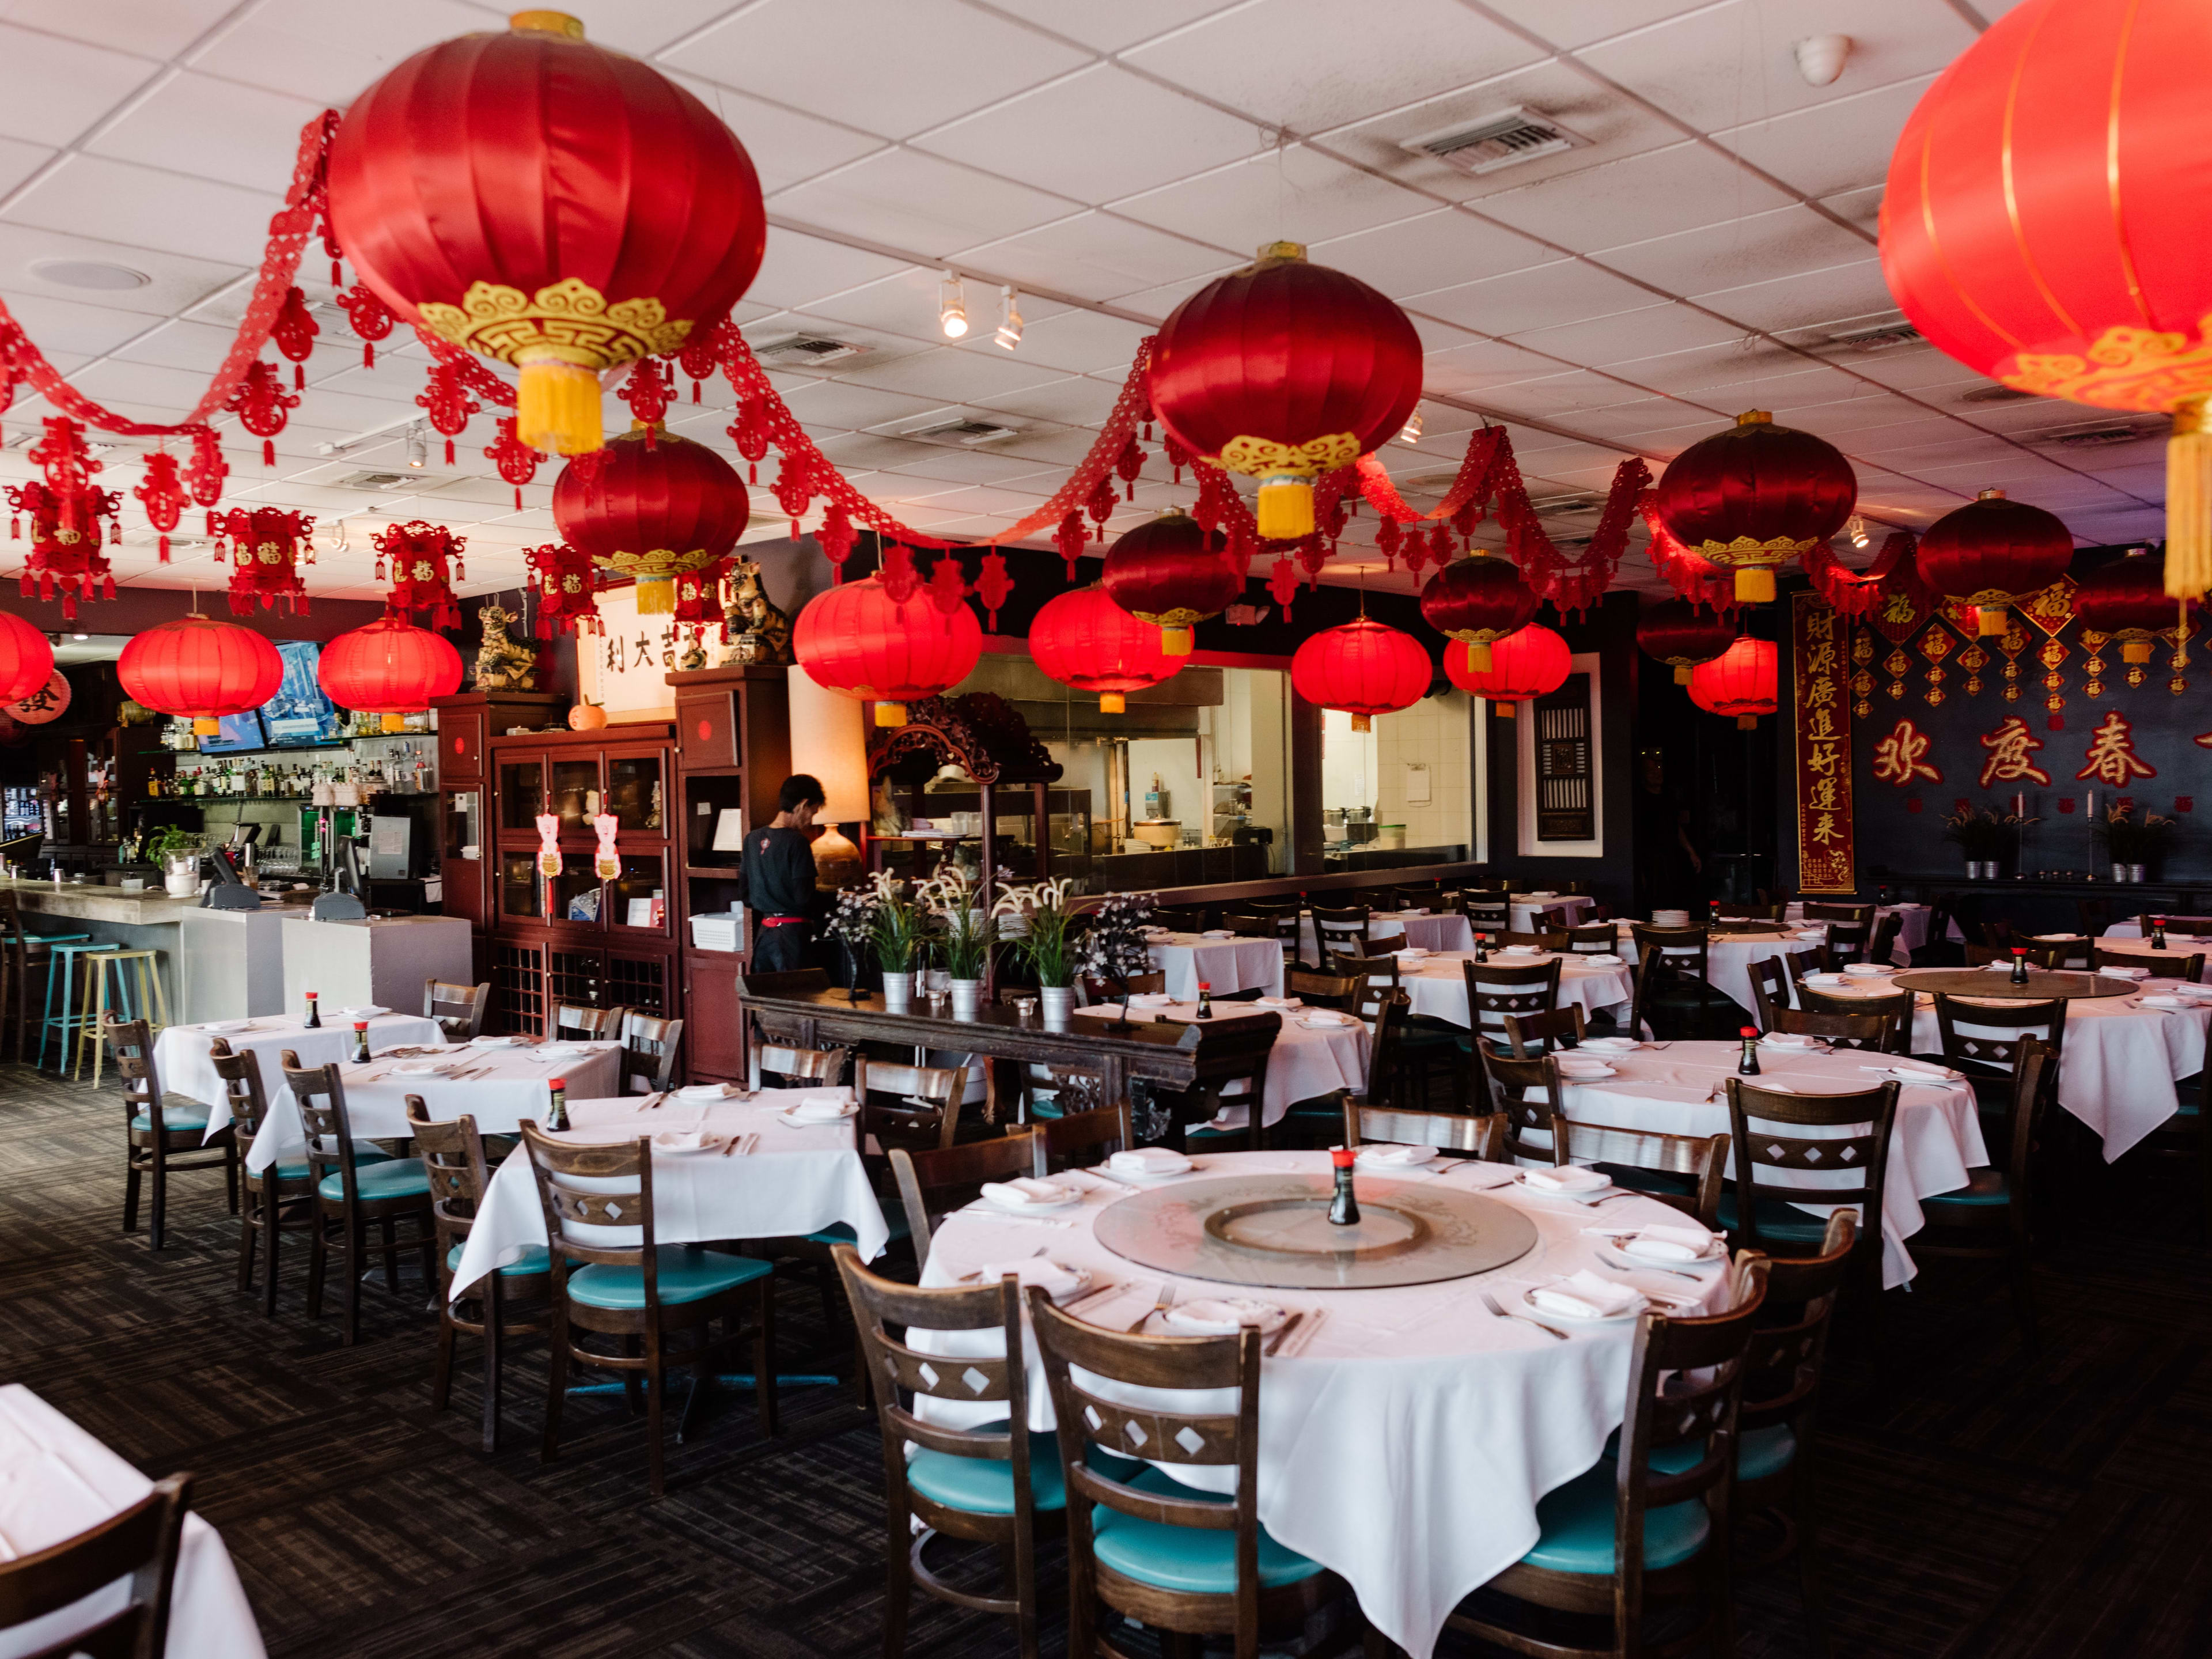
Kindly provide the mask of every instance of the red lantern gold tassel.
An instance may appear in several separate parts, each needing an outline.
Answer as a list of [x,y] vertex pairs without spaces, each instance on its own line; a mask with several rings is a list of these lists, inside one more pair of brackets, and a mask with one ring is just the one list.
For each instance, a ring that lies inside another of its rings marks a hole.
[[2206,430],[2206,396],[2185,398],[2174,406],[2168,447],[2165,509],[2167,534],[2165,566],[2166,592],[2184,599],[2212,591],[2212,431]]

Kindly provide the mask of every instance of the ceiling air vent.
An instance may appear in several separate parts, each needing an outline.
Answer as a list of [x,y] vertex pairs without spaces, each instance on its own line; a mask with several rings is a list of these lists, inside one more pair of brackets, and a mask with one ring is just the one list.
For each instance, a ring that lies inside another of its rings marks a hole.
[[860,354],[866,348],[856,344],[817,336],[793,335],[763,343],[755,348],[755,357],[770,367],[790,369],[821,366]]
[[1516,106],[1470,126],[1453,129],[1402,142],[1402,148],[1473,174],[1485,174],[1587,144],[1589,141],[1536,111]]
[[445,482],[442,478],[434,478],[416,471],[398,472],[379,471],[362,471],[345,477],[337,481],[339,487],[381,490],[419,490]]
[[2027,437],[2028,442],[2070,450],[2098,449],[2144,441],[2161,435],[2165,428],[2164,421],[2109,422],[2059,429]]
[[1960,396],[1957,401],[1962,404],[1978,405],[2001,404],[2027,399],[2039,394],[2008,386],[1999,384],[1978,388]]
[[906,437],[956,443],[971,447],[990,444],[1018,436],[1018,429],[975,420],[960,419],[923,427],[902,434]]
[[1604,503],[1604,497],[1589,492],[1578,492],[1547,496],[1532,496],[1529,506],[1540,516],[1591,512],[1600,510]]
[[1924,336],[1910,323],[1901,321],[1829,335],[1827,344],[1858,352],[1875,352],[1925,343]]

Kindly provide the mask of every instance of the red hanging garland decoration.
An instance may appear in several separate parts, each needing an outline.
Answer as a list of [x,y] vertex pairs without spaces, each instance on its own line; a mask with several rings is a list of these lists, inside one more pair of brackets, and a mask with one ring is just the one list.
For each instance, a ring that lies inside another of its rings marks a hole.
[[1134,436],[1131,435],[1125,442],[1114,465],[1114,471],[1125,483],[1125,499],[1133,501],[1135,483],[1141,475],[1146,459],[1145,453]]
[[283,356],[295,364],[294,390],[305,388],[304,364],[312,355],[320,329],[307,308],[303,291],[295,284],[288,290],[271,329],[271,339]]
[[[58,415],[44,419],[45,435],[26,452],[29,459],[41,467],[46,479],[7,487],[5,494],[12,510],[32,516],[32,547],[19,582],[21,596],[51,599],[57,586],[62,591],[64,617],[75,620],[79,602],[114,597],[115,582],[102,549],[107,538],[100,521],[112,520],[120,504],[121,494],[95,486],[89,480],[103,465],[88,452],[80,424]],[[21,538],[20,517],[11,522],[11,538]]]
[[465,544],[449,530],[418,520],[389,526],[372,538],[377,552],[376,579],[385,579],[386,558],[390,559],[392,587],[386,598],[387,610],[400,616],[424,613],[423,626],[434,629],[459,628],[461,616],[450,580],[465,576],[462,562]]
[[143,505],[149,521],[158,533],[159,562],[166,563],[170,560],[170,533],[176,528],[188,497],[179,477],[179,461],[165,451],[155,451],[144,458],[145,476],[131,493]]
[[749,463],[748,483],[758,484],[758,464],[766,455],[770,445],[767,399],[763,395],[744,398],[738,404],[735,418],[726,429],[741,457]]
[[483,448],[483,454],[495,464],[501,477],[514,487],[515,509],[523,509],[522,486],[533,481],[537,468],[544,458],[540,452],[520,441],[516,430],[516,416],[507,416],[497,419],[498,434],[494,443]]
[[604,624],[595,605],[605,579],[590,556],[564,544],[551,544],[526,550],[538,601],[534,631],[538,639],[550,639],[557,634],[604,634]]
[[222,562],[226,540],[229,544],[232,574],[228,591],[234,616],[251,616],[256,608],[272,611],[282,599],[294,615],[305,615],[309,611],[309,599],[298,568],[303,546],[312,562],[313,516],[270,507],[208,514],[208,531],[216,540],[216,560]]
[[347,313],[353,332],[363,342],[363,368],[373,368],[375,363],[374,343],[389,337],[397,323],[397,318],[381,299],[365,285],[358,284],[337,295],[337,303]]
[[823,522],[816,532],[817,544],[832,566],[833,585],[842,583],[844,578],[844,566],[857,543],[858,534],[842,504],[833,501],[825,511]]
[[630,407],[635,420],[645,425],[647,450],[653,449],[655,431],[665,422],[667,411],[676,399],[673,376],[665,364],[650,357],[635,362],[616,396]]
[[414,400],[426,410],[431,425],[445,437],[445,465],[449,467],[456,465],[455,439],[465,429],[470,417],[481,410],[482,404],[471,397],[456,364],[446,361],[434,363],[427,372],[425,389]]
[[241,427],[263,440],[264,466],[275,465],[274,436],[284,430],[290,412],[301,401],[297,392],[285,390],[276,365],[258,358],[249,365],[244,379],[223,409],[238,415]]
[[[771,486],[771,494],[789,520],[791,538],[795,541],[801,536],[801,521],[811,506],[813,489],[810,477],[812,463],[807,456],[786,449],[781,456],[777,477]],[[826,468],[829,465],[824,459],[821,464]]]

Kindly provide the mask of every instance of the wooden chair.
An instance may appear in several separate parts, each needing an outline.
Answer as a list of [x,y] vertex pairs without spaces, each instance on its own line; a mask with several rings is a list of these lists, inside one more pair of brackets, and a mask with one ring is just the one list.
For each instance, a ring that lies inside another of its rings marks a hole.
[[1468,999],[1470,1027],[1477,1050],[1504,1039],[1504,1018],[1509,1014],[1534,1014],[1551,1012],[1557,1007],[1562,963],[1556,957],[1537,965],[1516,966],[1469,961],[1462,965]]
[[1658,927],[1638,923],[1631,926],[1637,952],[1636,995],[1628,1035],[1642,1036],[1649,1023],[1652,1035],[1671,1037],[1702,1037],[1717,1018],[1727,1013],[1735,1006],[1709,982],[1709,930],[1704,927]]
[[[1766,1090],[1740,1077],[1725,1079],[1733,1144],[1733,1190],[1723,1196],[1719,1220],[1744,1249],[1768,1251],[1784,1245],[1815,1246],[1826,1237],[1826,1218],[1797,1207],[1799,1202],[1857,1206],[1869,1221],[1862,1232],[1854,1268],[1864,1277],[1871,1307],[1881,1291],[1882,1203],[1899,1085],[1891,1080],[1872,1089],[1837,1095],[1802,1095]],[[1814,1187],[1787,1185],[1762,1180],[1762,1176],[1780,1170],[1819,1171],[1838,1179]],[[1840,1134],[1806,1136],[1791,1133],[1797,1129],[1842,1130]]]
[[1780,957],[1756,959],[1749,964],[1749,975],[1753,995],[1755,1011],[1762,1031],[1775,1030],[1773,1020],[1775,1012],[1792,1007],[1789,975]]
[[[689,1363],[696,1379],[683,1418],[687,1420],[713,1383],[716,1364],[750,1344],[760,1428],[764,1436],[777,1432],[772,1263],[690,1245],[658,1243],[651,1159],[647,1139],[599,1146],[555,1140],[526,1121],[521,1130],[538,1188],[548,1237],[551,1331],[542,1462],[558,1455],[562,1413],[572,1364],[616,1371],[633,1392],[641,1383],[647,1420],[649,1490],[655,1499],[665,1494],[663,1411],[668,1369]],[[635,1228],[635,1244],[585,1243],[576,1231]],[[619,1353],[592,1349],[580,1338],[594,1334],[619,1340]],[[688,1344],[672,1352],[668,1338],[688,1334]],[[717,1319],[724,1325],[720,1338],[710,1334]],[[690,1425],[679,1419],[679,1443]]]
[[[1522,1654],[1562,1656],[1677,1654],[1701,1647],[1718,1656],[1734,1653],[1734,1626],[1727,1538],[1739,1443],[1738,1417],[1753,1326],[1765,1294],[1765,1261],[1754,1255],[1733,1265],[1728,1310],[1705,1318],[1641,1314],[1631,1355],[1631,1378],[1625,1422],[1598,1464],[1540,1500],[1538,1543],[1484,1589],[1537,1607],[1611,1620],[1611,1641],[1604,1647],[1561,1646],[1474,1613],[1450,1614],[1446,1628]],[[1695,1626],[1663,1643],[1646,1640],[1646,1610],[1653,1604],[1704,1607]]]
[[620,1040],[628,1008],[619,1006],[605,1009],[563,1004],[555,1010],[553,1036],[556,1040]]
[[1364,904],[1333,908],[1316,903],[1310,908],[1316,936],[1316,945],[1321,962],[1325,964],[1336,957],[1366,957],[1373,954],[1370,934],[1370,908]]
[[1500,935],[1497,942],[1499,947],[1525,945],[1539,951],[1552,952],[1565,952],[1570,944],[1569,934],[1564,930],[1538,930],[1525,932],[1509,931]]
[[1968,1000],[1940,992],[1934,994],[1942,1054],[1948,1064],[1966,1073],[1975,1091],[1980,1112],[1992,1116],[2010,1112],[2012,1079],[2017,1069],[2019,1045],[2024,1037],[2033,1036],[2048,1052],[2044,1086],[2054,1091],[2063,1057],[2069,1000],[2005,1002]]
[[1925,942],[1911,953],[1911,966],[1918,967],[1955,965],[1962,960],[1961,946],[1950,941],[1949,935],[1958,902],[1957,895],[1942,892],[1930,901],[1929,928]]
[[2097,948],[2093,951],[2092,964],[2096,969],[2117,966],[2148,967],[2156,976],[2173,978],[2192,982],[2201,982],[2206,953],[2154,952],[2148,951],[2122,952]]
[[12,1056],[18,1063],[38,1064],[44,1046],[27,1043],[32,1034],[45,1035],[46,1001],[33,1005],[32,994],[34,981],[43,988],[43,996],[50,999],[55,945],[83,945],[91,941],[86,933],[40,934],[25,927],[17,891],[9,888],[0,890],[0,1018],[6,1020],[0,1042],[12,1044]]
[[1838,922],[1868,927],[1872,923],[1877,906],[1871,903],[1826,902],[1814,901],[1806,901],[1802,912],[1808,927],[1814,922]]
[[1504,1015],[1501,1022],[1508,1055],[1516,1060],[1579,1045],[1585,1035],[1585,1013],[1580,1004],[1570,1004],[1541,1013]]
[[[1747,1355],[1747,1380],[1739,1419],[1737,1483],[1734,1501],[1737,1559],[1748,1569],[1762,1570],[1795,1555],[1814,1652],[1829,1652],[1813,1495],[1814,1416],[1832,1315],[1857,1240],[1857,1218],[1847,1209],[1832,1213],[1817,1255],[1807,1257],[1772,1257],[1768,1261],[1767,1288]],[[1778,1540],[1768,1551],[1749,1557],[1740,1546],[1751,1516],[1770,1516]]]
[[1826,923],[1825,947],[1831,971],[1838,970],[1845,964],[1867,960],[1873,930],[1870,924],[1838,921]]
[[[1039,1650],[1036,1547],[1042,1532],[1060,1529],[1067,1504],[1056,1441],[1051,1432],[1030,1432],[1026,1366],[1006,1358],[1024,1351],[1019,1287],[1012,1278],[963,1289],[920,1289],[881,1277],[862,1265],[853,1245],[840,1244],[832,1253],[860,1336],[865,1373],[872,1382],[883,1444],[886,1492],[884,1652],[888,1659],[903,1653],[913,1589],[960,1607],[1012,1617],[1022,1659],[1036,1659]],[[994,1597],[955,1587],[937,1576],[925,1560],[925,1551],[939,1536],[991,1546],[1006,1565],[1004,1593]],[[921,1332],[1000,1332],[1000,1354],[964,1357],[956,1364],[911,1346]],[[1005,1405],[1005,1414],[975,1429],[955,1429],[924,1420],[916,1410],[924,1397]]]
[[[1410,998],[1401,990],[1383,997],[1369,1015],[1370,1042],[1366,1077],[1360,1090],[1346,1091],[1346,1097],[1376,1105],[1399,1103],[1405,1092],[1402,1085],[1402,1035],[1410,1009]],[[1317,1103],[1311,1115],[1324,1115]],[[1306,1115],[1294,1104],[1293,1115]],[[1425,1100],[1425,1087],[1420,1098]]]
[[1844,1011],[1784,1009],[1776,1011],[1772,1030],[1784,1034],[1812,1036],[1822,1039],[1834,1048],[1893,1054],[1910,1053],[1905,1043],[1909,1029],[1911,997],[1906,995],[1905,1026],[1902,1030],[1896,1014],[1871,1012],[1857,1008]]
[[1555,1165],[1587,1163],[1613,1176],[1617,1183],[1682,1211],[1711,1231],[1715,1226],[1729,1152],[1729,1135],[1687,1136],[1572,1120],[1555,1108],[1553,1156]]
[[1462,908],[1472,932],[1478,935],[1486,935],[1494,941],[1510,928],[1510,901],[1504,896],[1485,896],[1468,892],[1464,897]]
[[[1090,1167],[1117,1152],[1135,1147],[1127,1102],[1069,1114],[1036,1126],[1033,1139],[1034,1175],[1045,1176],[1071,1168]],[[1017,1127],[1009,1127],[1008,1134],[1020,1133]]]
[[[160,1480],[145,1497],[99,1523],[42,1551],[12,1558],[0,1567],[0,1630],[15,1627],[85,1602],[81,1613],[99,1615],[82,1630],[52,1645],[42,1644],[31,1659],[158,1659],[167,1650],[174,1578],[194,1476],[184,1473]],[[102,1613],[107,1600],[91,1600],[120,1581],[128,1583],[122,1607]]]
[[1562,1109],[1562,1088],[1553,1055],[1546,1054],[1526,1060],[1514,1060],[1485,1045],[1478,1045],[1479,1061],[1486,1081],[1489,1112],[1504,1115],[1508,1122],[1499,1162],[1552,1164],[1556,1119]]
[[1238,938],[1273,938],[1278,936],[1277,918],[1272,915],[1243,912],[1228,912],[1222,918],[1222,925]]
[[[821,1049],[772,1042],[755,1045],[749,1049],[749,1087],[757,1090],[764,1086],[842,1085],[851,1052],[844,1048]],[[764,1083],[765,1079],[781,1079],[779,1084]]]
[[911,1239],[917,1266],[926,1268],[935,1225],[946,1214],[976,1200],[983,1183],[1007,1182],[1031,1176],[1047,1154],[1040,1149],[1036,1127],[1011,1127],[1003,1137],[974,1141],[961,1146],[913,1151],[892,1149],[890,1163]]
[[1576,955],[1613,955],[1619,952],[1618,932],[1614,924],[1607,921],[1569,927],[1563,930],[1568,942],[1565,948]]
[[1832,971],[1828,955],[1825,945],[1805,949],[1784,950],[1781,957],[1792,984],[1799,987],[1808,975]]
[[2045,1109],[2054,1091],[2045,1073],[2055,1067],[2055,1054],[2031,1034],[2020,1039],[2014,1050],[2014,1070],[2002,1136],[1990,1148],[2002,1162],[1970,1170],[1966,1187],[1922,1198],[1926,1230],[1913,1238],[1913,1254],[2004,1262],[2026,1351],[2033,1354],[2040,1346],[2029,1256],[2032,1217],[2032,1170]]
[[957,1138],[969,1071],[966,1062],[950,1068],[928,1067],[869,1060],[863,1053],[854,1058],[854,1098],[860,1105],[860,1144],[865,1146],[871,1134],[886,1152],[897,1146],[912,1149],[951,1147]]
[[1178,933],[1194,933],[1203,932],[1206,926],[1207,908],[1200,905],[1178,906],[1154,904],[1149,915],[1153,924]]
[[[1368,982],[1368,976],[1358,973],[1326,973],[1299,968],[1290,969],[1286,975],[1285,994],[1297,997],[1307,1005],[1351,1013],[1358,1006],[1360,995]],[[1395,958],[1387,958],[1395,968]]]
[[[1118,1001],[1122,988],[1105,979],[1085,974],[1079,976],[1077,984],[1078,1001],[1080,1006],[1093,1006]],[[1125,991],[1131,995],[1160,994],[1167,991],[1167,975],[1164,969],[1127,976]]]
[[[240,1292],[252,1291],[256,1239],[266,1239],[264,1313],[273,1317],[276,1305],[280,1234],[284,1231],[304,1231],[313,1224],[313,1185],[307,1163],[276,1164],[258,1173],[249,1167],[252,1148],[267,1115],[267,1101],[256,1053],[234,1054],[224,1037],[211,1039],[210,1060],[224,1091],[244,1188],[237,1286]],[[381,1160],[385,1155],[365,1146],[357,1155]],[[294,1211],[289,1226],[284,1213],[287,1205]]]
[[631,1093],[633,1083],[641,1083],[646,1093],[670,1089],[677,1071],[684,1020],[660,1018],[632,1010],[627,1012],[621,1030],[620,1070],[617,1093]]
[[1710,919],[1704,926],[1711,936],[1765,934],[1774,932],[1773,925],[1765,921],[1716,917]]
[[165,1244],[168,1179],[171,1174],[220,1168],[224,1171],[230,1213],[240,1212],[238,1153],[234,1137],[227,1127],[208,1139],[209,1108],[191,1102],[168,1105],[156,1071],[152,1036],[147,1021],[118,1021],[111,1012],[105,1024],[105,1039],[118,1071],[126,1121],[126,1177],[123,1231],[137,1231],[142,1184],[149,1190],[149,1243],[154,1250]]
[[[382,1259],[388,1291],[398,1294],[398,1260],[403,1254],[419,1253],[425,1287],[436,1284],[437,1239],[428,1177],[421,1159],[366,1159],[356,1149],[337,1063],[302,1069],[294,1050],[280,1054],[285,1082],[292,1094],[307,1137],[306,1161],[315,1198],[315,1221],[311,1230],[307,1312],[311,1319],[320,1318],[323,1291],[333,1259],[342,1278],[345,1346],[358,1340],[360,1288],[364,1259]],[[416,1224],[412,1237],[400,1237],[397,1224],[404,1219]],[[379,1241],[368,1237],[372,1224],[378,1229]]]
[[1786,921],[1787,900],[1763,900],[1759,902],[1730,906],[1747,919],[1779,925]]
[[1872,938],[1862,960],[1879,965],[1892,966],[1898,937],[1902,926],[1902,916],[1893,911],[1878,918],[1875,925]]
[[[1847,997],[1801,984],[1797,989],[1802,1012],[1830,1017],[1861,1018],[1879,1017],[1889,1023],[1890,1030],[1883,1042],[1883,1052],[1911,1054],[1916,1000],[1911,991],[1901,991],[1889,995]],[[1865,1045],[1850,1041],[1845,1046],[1859,1047]]]
[[[2176,932],[2192,936],[2212,936],[2212,915],[2187,915],[2160,912],[2139,914],[2133,918],[2140,931],[2140,936],[2147,940],[2153,936],[2154,919],[2162,917],[2167,932]],[[2089,933],[2100,931],[2084,928]]]
[[1491,1162],[1504,1162],[1509,1124],[1504,1113],[1438,1113],[1363,1104],[1356,1097],[1347,1097],[1344,1112],[1344,1145],[1355,1148],[1368,1141],[1437,1147],[1440,1155]]
[[[526,1246],[518,1259],[482,1277],[459,1303],[451,1296],[454,1273],[490,1178],[483,1144],[472,1115],[449,1121],[432,1120],[421,1097],[408,1095],[405,1101],[409,1125],[432,1193],[432,1220],[438,1243],[437,1304],[440,1329],[434,1369],[432,1408],[441,1413],[448,1405],[457,1336],[464,1334],[483,1342],[483,1389],[482,1446],[488,1454],[498,1450],[503,1350],[507,1337],[550,1330],[550,1260],[545,1246]],[[510,1297],[523,1316],[519,1321],[510,1310]]]
[[[1029,1293],[1030,1322],[1053,1395],[1063,1481],[1068,1496],[1069,1654],[1085,1658],[1120,1650],[1098,1637],[1098,1604],[1166,1634],[1169,1653],[1194,1652],[1203,1636],[1231,1636],[1235,1659],[1257,1659],[1263,1638],[1296,1637],[1310,1617],[1346,1593],[1340,1579],[1272,1540],[1256,1519],[1258,1418],[1261,1338],[1255,1327],[1224,1337],[1150,1337],[1109,1334],[1060,1311],[1039,1288]],[[1235,1407],[1133,1407],[1107,1395],[1130,1388],[1234,1391]],[[1237,1472],[1233,1493],[1224,1497],[1188,1487],[1156,1467],[1135,1470],[1118,1460],[1141,1457],[1151,1464],[1228,1465]]]
[[480,1035],[489,1005],[490,986],[489,981],[472,987],[430,978],[425,981],[423,1016],[437,1022],[450,1043],[465,1042]]

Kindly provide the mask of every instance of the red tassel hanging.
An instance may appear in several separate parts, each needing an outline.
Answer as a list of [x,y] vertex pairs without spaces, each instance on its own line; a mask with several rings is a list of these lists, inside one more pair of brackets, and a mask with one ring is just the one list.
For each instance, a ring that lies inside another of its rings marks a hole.
[[386,567],[383,555],[380,552],[374,563],[374,579],[380,582],[386,579]]
[[272,439],[264,439],[263,448],[263,458],[264,467],[274,467],[276,457]]
[[522,510],[524,504],[520,485],[514,488],[514,505],[517,510]]
[[448,436],[444,444],[444,456],[445,465],[449,468],[455,466],[457,460],[454,441]]
[[167,534],[164,533],[158,537],[159,561],[163,563],[169,562],[171,556],[170,541]]

